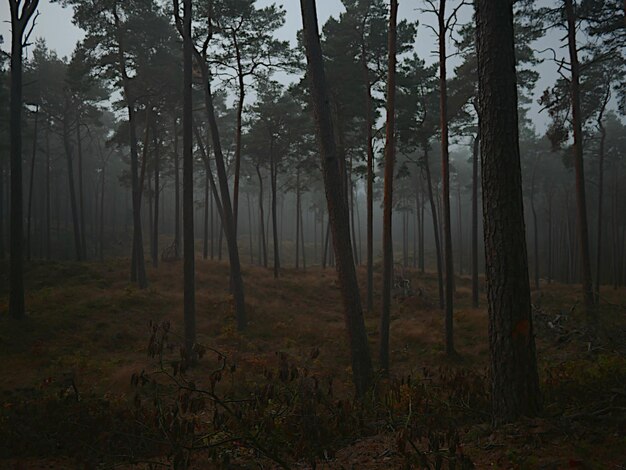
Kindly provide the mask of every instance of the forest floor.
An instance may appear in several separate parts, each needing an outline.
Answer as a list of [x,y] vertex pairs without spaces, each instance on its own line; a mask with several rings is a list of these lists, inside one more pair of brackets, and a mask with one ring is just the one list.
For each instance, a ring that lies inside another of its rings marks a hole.
[[[8,265],[0,265],[0,468],[162,468],[189,458],[188,468],[327,468],[331,469],[402,468],[571,468],[626,469],[626,289],[603,288],[601,305],[589,320],[580,306],[578,286],[545,283],[533,294],[538,358],[544,407],[539,417],[492,429],[489,416],[487,317],[484,298],[479,309],[471,308],[471,282],[464,276],[456,279],[455,322],[456,358],[446,358],[443,348],[443,316],[437,305],[436,276],[409,271],[413,295],[393,299],[391,331],[391,379],[377,379],[377,392],[362,402],[353,402],[348,348],[334,269],[283,270],[277,281],[267,269],[247,266],[244,271],[249,327],[245,333],[237,332],[228,287],[228,265],[221,262],[197,261],[197,339],[208,351],[190,371],[177,349],[182,333],[182,262],[171,262],[147,271],[151,286],[142,292],[128,282],[128,260],[115,260],[104,263],[34,262],[27,266],[27,319],[17,322],[8,318]],[[376,358],[379,307],[365,316],[372,354]],[[365,271],[360,267],[361,286],[365,286]]]

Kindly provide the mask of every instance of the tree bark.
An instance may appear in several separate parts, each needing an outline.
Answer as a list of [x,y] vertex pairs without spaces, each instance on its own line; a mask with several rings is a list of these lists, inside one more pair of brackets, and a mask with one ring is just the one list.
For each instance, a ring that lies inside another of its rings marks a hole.
[[605,99],[597,120],[598,128],[600,132],[600,138],[598,154],[598,170],[599,174],[598,185],[598,204],[597,237],[596,268],[596,274],[594,294],[596,304],[599,304],[600,298],[600,283],[602,263],[602,240],[603,234],[602,230],[603,216],[604,175],[604,162],[605,152],[606,130],[603,124],[603,120],[604,112],[610,96],[610,85],[605,95]]
[[540,408],[539,385],[536,360],[525,235],[518,128],[518,104],[517,97],[512,3],[480,0],[477,4],[477,26],[479,93],[484,229],[491,366],[493,420],[496,425],[516,420],[521,416],[534,416]]
[[436,203],[433,192],[429,161],[429,157],[426,143],[424,147],[423,167],[426,173],[426,177],[428,193],[430,203],[432,218],[436,251],[437,271],[438,278],[439,298],[439,305],[440,309],[444,309],[445,302],[441,251],[439,232],[439,225],[438,221]]
[[367,52],[364,39],[363,41],[362,50],[362,63],[366,92],[366,109],[367,161],[367,184],[366,188],[367,204],[367,299],[366,304],[368,313],[373,310],[373,206],[373,188],[374,172],[373,133],[373,120],[371,88],[369,74],[369,68],[367,62]]
[[46,260],[51,260],[51,165],[50,134],[50,128],[51,124],[48,117],[46,124],[46,181],[45,186],[46,202],[45,200],[46,208],[45,237],[45,244]]
[[479,156],[480,138],[478,134],[474,139],[473,147],[472,168],[472,254],[472,308],[479,308],[479,291],[478,268],[478,184],[478,169],[479,165],[478,160]]
[[22,5],[21,16],[19,9],[21,1],[16,0],[9,0],[11,15],[11,32],[12,36],[10,68],[11,75],[10,96],[10,168],[11,172],[10,245],[10,278],[9,313],[13,318],[18,319],[25,317],[24,287],[23,274],[23,197],[22,178],[22,136],[21,127],[22,97],[22,74],[23,44],[24,32],[38,5],[38,0],[28,0]]
[[299,166],[296,170],[296,228],[295,232],[296,238],[295,243],[296,247],[295,254],[295,268],[299,270],[300,246],[300,232],[301,216],[300,209],[301,211],[300,200],[300,169]]
[[179,164],[178,141],[178,129],[177,122],[178,120],[175,116],[174,121],[174,174],[175,196],[175,218],[174,216],[175,235],[174,239],[175,255],[177,260],[180,256],[181,239],[180,228],[180,171]]
[[68,177],[71,211],[76,257],[76,261],[83,261],[82,257],[83,251],[81,246],[80,223],[75,186],[72,152],[72,147],[69,134],[69,126],[67,114],[63,122],[63,140],[65,149],[67,166],[68,166]]
[[380,323],[380,349],[379,353],[380,367],[384,375],[388,375],[390,366],[389,351],[389,339],[391,292],[393,280],[393,252],[392,229],[393,185],[395,154],[395,106],[396,84],[396,32],[398,4],[397,0],[390,0],[390,16],[388,34],[388,66],[387,89],[387,112],[384,176],[383,219],[383,270],[382,303]]
[[80,225],[81,247],[82,253],[81,257],[83,260],[87,259],[86,236],[86,230],[84,210],[83,172],[83,161],[82,140],[80,128],[81,124],[80,115],[80,109],[77,107],[76,128],[77,150],[77,162],[78,184],[78,193],[79,215]]
[[31,231],[32,209],[32,201],[34,184],[35,164],[37,151],[38,131],[39,105],[37,105],[35,115],[33,143],[31,162],[30,168],[29,191],[27,217],[27,227],[26,258],[29,262],[31,259],[32,250],[31,241]]
[[245,330],[247,326],[247,320],[245,304],[245,296],[234,222],[233,212],[224,159],[213,101],[209,72],[205,58],[199,51],[195,50],[196,59],[200,68],[205,85],[204,90],[205,105],[214,152],[221,199],[220,203],[222,208],[222,226],[228,245],[232,293],[234,298],[237,326],[240,331]]
[[153,229],[152,263],[154,268],[158,268],[159,258],[159,220],[160,198],[160,194],[161,190],[160,185],[160,149],[156,126],[156,122],[153,131],[154,161],[154,206]]
[[261,249],[262,255],[263,265],[266,269],[268,267],[267,246],[265,234],[265,220],[263,200],[263,180],[259,164],[255,166],[259,182],[259,230],[261,242]]
[[192,0],[183,0],[183,16],[182,25],[183,47],[183,179],[183,232],[184,254],[184,316],[185,348],[187,359],[193,363],[196,358],[194,347],[196,342],[195,293],[194,207],[193,184],[193,141],[192,74]]
[[271,211],[272,223],[273,245],[273,273],[274,279],[278,279],[280,271],[280,257],[277,220],[277,164],[275,160],[275,148],[274,150],[273,139],[270,144],[270,172],[271,194]]
[[533,231],[534,265],[534,279],[535,289],[538,290],[540,289],[539,261],[539,244],[537,216],[535,205],[535,188],[536,166],[536,162],[535,165],[532,176],[530,196],[531,206],[531,211],[533,219]]
[[447,111],[447,105],[446,52],[446,37],[447,29],[445,13],[446,0],[440,0],[438,15],[439,67],[440,109],[441,147],[442,171],[443,225],[444,247],[445,277],[445,348],[448,355],[454,354],[453,317],[454,271],[452,247],[451,220],[450,195],[449,154],[449,137]]
[[353,378],[357,396],[362,397],[372,387],[373,375],[372,366],[352,251],[348,219],[348,211],[334,134],[319,36],[315,0],[300,0],[303,23],[303,40],[306,51],[313,108],[320,148],[325,189],[329,215],[329,222],[333,235],[333,240],[337,261],[337,270],[351,352]]
[[141,189],[139,181],[138,166],[138,150],[136,128],[136,121],[135,98],[131,92],[130,79],[127,72],[126,65],[126,54],[121,29],[121,21],[115,7],[113,13],[117,35],[117,50],[119,71],[122,81],[122,85],[128,113],[130,155],[131,171],[132,201],[133,223],[133,253],[131,261],[131,282],[137,282],[140,289],[147,289],[148,283],[145,268],[142,227],[141,220]]
[[576,175],[576,188],[578,223],[578,232],[581,260],[582,285],[585,308],[589,311],[594,307],[594,296],[593,292],[589,245],[587,213],[583,154],[583,140],[581,116],[580,89],[580,70],[576,40],[576,19],[572,0],[564,0],[565,6],[568,30],[568,45],[570,58],[571,76],[570,89],[572,105],[572,118],[574,134],[574,163]]

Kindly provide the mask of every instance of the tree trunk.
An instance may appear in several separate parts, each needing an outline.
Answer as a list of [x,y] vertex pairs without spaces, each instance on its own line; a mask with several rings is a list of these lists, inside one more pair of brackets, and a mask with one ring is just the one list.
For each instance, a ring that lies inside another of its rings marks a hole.
[[442,261],[437,213],[436,203],[433,192],[428,153],[426,144],[424,147],[424,169],[426,173],[426,177],[428,193],[431,209],[432,219],[434,234],[436,253],[439,295],[439,303],[440,309],[444,309],[444,288],[442,266]]
[[37,149],[38,135],[39,104],[36,107],[34,129],[33,144],[30,169],[29,192],[28,202],[27,221],[27,231],[26,254],[26,259],[30,262],[32,253],[31,234],[32,208],[32,202],[34,182],[35,165]]
[[296,236],[295,243],[296,247],[295,254],[295,268],[299,270],[299,263],[300,235],[300,225],[301,221],[300,206],[300,170],[299,166],[296,170],[296,230],[295,234]]
[[202,54],[195,50],[196,58],[200,67],[205,85],[204,91],[205,105],[214,151],[221,198],[222,216],[222,225],[227,241],[229,254],[231,283],[238,329],[241,331],[246,329],[247,323],[244,287],[243,282],[233,214],[227,176],[213,101],[208,66]]
[[457,183],[457,212],[458,226],[459,264],[459,275],[462,276],[464,272],[463,269],[463,234],[462,211],[461,186],[461,183],[459,180]]
[[[45,234],[45,244],[46,260],[51,260],[51,161],[50,138],[49,134],[51,124],[49,119],[47,119],[46,132],[46,176],[45,197],[46,211]],[[0,239],[2,237],[0,229]],[[1,173],[0,178],[1,180]],[[0,252],[1,254],[1,247]]]
[[521,416],[532,416],[538,412],[540,400],[531,307],[525,232],[518,130],[518,107],[516,81],[512,2],[490,2],[482,1],[477,3],[477,26],[479,89],[484,231],[491,362],[493,420],[496,425],[516,420]]
[[348,212],[334,135],[321,48],[320,45],[315,0],[301,0],[303,24],[303,40],[306,51],[314,114],[321,154],[321,158],[330,225],[332,229],[334,246],[337,260],[337,270],[351,352],[353,378],[357,396],[362,397],[371,387],[373,379],[373,372],[355,267],[352,251],[348,219]]
[[581,116],[580,89],[580,76],[576,38],[576,19],[572,0],[564,0],[568,29],[568,43],[570,59],[571,75],[570,89],[572,105],[572,119],[574,131],[574,160],[576,176],[576,187],[578,222],[578,235],[580,247],[581,262],[582,284],[585,307],[589,314],[594,304],[589,246],[585,183],[583,153],[583,138]]
[[205,261],[208,257],[209,219],[209,200],[210,196],[209,179],[208,173],[209,171],[208,167],[205,166],[204,191],[203,226],[203,258]]
[[250,195],[249,190],[246,194],[248,214],[248,236],[249,242],[250,260],[250,264],[254,266],[254,257],[253,240],[252,234],[253,230],[252,213]]
[[152,263],[154,268],[158,268],[159,256],[159,220],[160,198],[160,149],[156,127],[156,123],[153,133],[154,159],[154,206],[153,229]]
[[82,258],[84,261],[87,257],[85,215],[84,206],[83,175],[83,163],[82,140],[80,128],[81,124],[80,117],[80,110],[77,109],[76,129],[77,149],[77,155],[78,187],[78,201],[79,205],[80,227]]
[[255,166],[259,182],[259,230],[261,242],[261,249],[263,262],[263,266],[266,268],[268,267],[267,246],[265,234],[265,220],[263,200],[263,182],[262,175],[260,170],[260,166],[258,164]]
[[607,90],[601,111],[598,117],[597,123],[600,133],[600,138],[598,154],[598,170],[599,174],[598,185],[598,204],[597,237],[596,268],[596,274],[594,294],[596,303],[599,304],[600,298],[600,283],[602,264],[601,265],[602,255],[602,239],[603,235],[602,231],[603,215],[604,172],[604,161],[605,151],[606,131],[603,124],[603,115],[610,96],[610,87],[607,87]]
[[235,163],[234,184],[233,191],[233,211],[235,235],[237,235],[239,204],[241,155],[242,141],[242,120],[245,98],[245,86],[241,61],[241,53],[235,32],[233,34],[237,65],[238,96],[236,125],[235,146],[235,153],[234,157]]
[[373,135],[372,129],[373,125],[372,98],[371,93],[370,73],[367,61],[367,50],[364,36],[362,40],[361,61],[366,92],[365,101],[366,117],[365,121],[367,141],[366,139],[367,157],[367,182],[366,187],[367,209],[367,294],[366,308],[369,313],[373,310],[373,209],[373,190],[374,170]]
[[446,37],[447,29],[445,13],[446,0],[440,0],[438,16],[439,63],[440,75],[439,79],[440,97],[441,157],[442,161],[443,219],[444,252],[445,272],[445,348],[448,355],[454,354],[453,317],[454,271],[452,247],[451,220],[450,195],[449,154],[449,145],[447,107],[446,50]]
[[183,47],[183,184],[183,232],[184,254],[184,326],[185,350],[187,360],[193,363],[197,357],[194,348],[196,342],[195,295],[194,205],[193,186],[193,141],[192,74],[192,0],[183,0],[183,18],[182,25]]
[[479,156],[480,138],[478,134],[474,139],[473,147],[472,166],[472,252],[472,308],[479,308],[479,291],[478,268],[478,183],[478,171],[479,165],[478,160]]
[[105,162],[103,161],[102,171],[101,176],[101,186],[100,209],[99,240],[99,256],[100,262],[104,260],[103,250],[104,242],[104,230],[105,220],[104,213],[105,203],[104,205],[105,197],[106,168]]
[[66,117],[63,121],[63,140],[65,148],[66,158],[68,169],[68,178],[70,198],[71,211],[76,257],[77,262],[83,260],[82,256],[83,252],[81,245],[80,224],[75,187],[74,176],[72,152],[72,146],[70,140],[68,118]]
[[553,238],[552,219],[553,221],[552,212],[552,203],[553,195],[550,189],[547,199],[548,205],[548,253],[547,257],[548,267],[547,272],[548,280],[547,278],[548,283],[552,283],[553,273]]
[[306,256],[305,249],[304,228],[304,224],[302,210],[301,205],[301,201],[300,203],[300,207],[299,211],[300,215],[300,237],[302,249],[302,266],[303,270],[306,270]]
[[395,158],[395,106],[396,84],[396,50],[397,36],[396,32],[398,4],[397,0],[390,0],[390,16],[388,34],[388,66],[387,89],[387,110],[384,178],[383,219],[383,270],[382,303],[380,323],[380,349],[379,353],[380,367],[384,375],[388,375],[390,366],[389,351],[389,339],[391,292],[393,281],[393,251],[392,228],[393,192],[394,162]]
[[273,256],[274,260],[273,265],[273,273],[274,279],[278,279],[280,270],[280,259],[278,234],[277,215],[277,165],[275,159],[273,141],[270,144],[270,171],[271,193],[271,212],[272,222],[273,244]]
[[178,132],[177,119],[175,116],[174,121],[174,175],[175,197],[175,215],[174,219],[175,233],[174,239],[175,255],[176,260],[180,257],[181,238],[180,229],[180,171],[179,164],[178,141]]
[[534,277],[535,289],[538,290],[540,289],[539,260],[539,251],[538,230],[537,215],[536,211],[534,197],[535,199],[535,188],[536,166],[536,162],[535,165],[532,176],[530,196],[532,217],[533,217],[533,233],[534,255]]
[[9,0],[11,15],[11,31],[12,37],[10,67],[11,78],[10,89],[10,165],[11,177],[10,238],[10,279],[9,312],[12,318],[20,319],[25,317],[23,269],[23,199],[22,176],[22,131],[21,127],[22,99],[22,77],[23,37],[26,27],[38,6],[38,0],[34,0],[22,6],[20,15],[20,2],[16,0]]

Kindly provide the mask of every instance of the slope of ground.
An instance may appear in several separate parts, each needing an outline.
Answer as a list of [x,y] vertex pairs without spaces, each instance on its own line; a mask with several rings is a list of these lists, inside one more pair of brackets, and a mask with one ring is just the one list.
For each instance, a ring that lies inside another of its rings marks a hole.
[[[254,468],[252,461],[268,467],[274,459],[292,467],[345,468],[418,468],[455,463],[462,469],[461,455],[478,468],[623,468],[626,464],[626,403],[625,316],[626,290],[605,290],[602,305],[589,322],[578,305],[578,286],[546,285],[535,296],[538,351],[545,411],[541,417],[494,430],[489,426],[487,373],[488,357],[486,310],[470,308],[470,280],[458,277],[456,284],[455,340],[459,356],[449,360],[443,353],[443,318],[436,306],[436,277],[409,272],[411,295],[394,298],[391,329],[393,379],[378,382],[378,398],[360,408],[351,401],[350,367],[340,299],[333,269],[285,270],[277,281],[264,268],[246,267],[244,272],[250,329],[243,334],[236,331],[228,285],[228,265],[219,262],[199,261],[197,267],[197,340],[210,350],[191,373],[196,388],[210,390],[217,386],[216,396],[246,397],[270,388],[276,397],[237,412],[239,426],[269,419],[272,424],[255,437],[245,433],[219,447],[214,441],[193,452],[190,468],[209,468],[209,456],[225,468]],[[128,282],[128,260],[117,260],[104,263],[33,263],[27,269],[27,319],[17,322],[7,318],[8,298],[5,276],[0,273],[0,398],[0,459],[2,468],[71,468],[77,465],[114,464],[150,461],[157,466],[176,460],[178,440],[148,419],[150,407],[144,393],[140,411],[132,412],[138,389],[130,383],[134,373],[158,373],[173,385],[166,373],[178,352],[161,350],[167,367],[160,369],[158,357],[147,357],[149,339],[167,325],[167,345],[178,345],[182,328],[182,264],[175,261],[149,271],[150,287],[142,292]],[[365,317],[374,357],[377,346],[378,306]],[[197,412],[193,419],[197,435],[214,426],[215,417]],[[180,410],[180,384],[159,390],[168,391]],[[285,416],[276,417],[278,403],[289,403]],[[283,453],[286,441],[296,450]],[[329,435],[313,437],[319,428]],[[295,394],[287,400],[278,399],[288,392]],[[365,272],[360,269],[361,285],[365,285]]]

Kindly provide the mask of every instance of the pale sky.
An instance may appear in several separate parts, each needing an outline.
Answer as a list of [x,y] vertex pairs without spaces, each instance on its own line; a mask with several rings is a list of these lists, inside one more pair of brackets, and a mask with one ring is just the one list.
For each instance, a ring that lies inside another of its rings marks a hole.
[[[46,39],[49,48],[57,51],[58,56],[70,56],[77,41],[83,37],[83,32],[72,24],[72,14],[71,9],[62,7],[57,3],[53,3],[49,0],[40,0],[39,13],[31,40],[41,37]],[[432,62],[435,58],[433,52],[435,45],[433,34],[424,24],[433,24],[434,18],[431,14],[423,14],[418,10],[424,6],[424,2],[420,0],[399,0],[399,19],[420,20],[415,48],[419,56],[428,62]],[[260,7],[273,3],[283,4],[286,11],[286,23],[277,34],[281,39],[288,40],[295,44],[297,32],[301,27],[300,4],[299,0],[257,0]],[[329,16],[337,17],[344,10],[340,0],[317,0],[320,25],[326,22]],[[3,50],[8,50],[10,46],[10,18],[8,2],[4,0],[0,0],[0,33],[4,38]],[[545,88],[553,83],[556,75],[552,65],[545,63],[540,68],[541,77],[535,93],[537,99]],[[544,128],[548,117],[544,114],[538,114],[538,106],[534,104],[530,114],[540,132]],[[461,20],[468,21],[472,10],[468,7]],[[454,58],[448,68],[450,74],[453,69]]]

